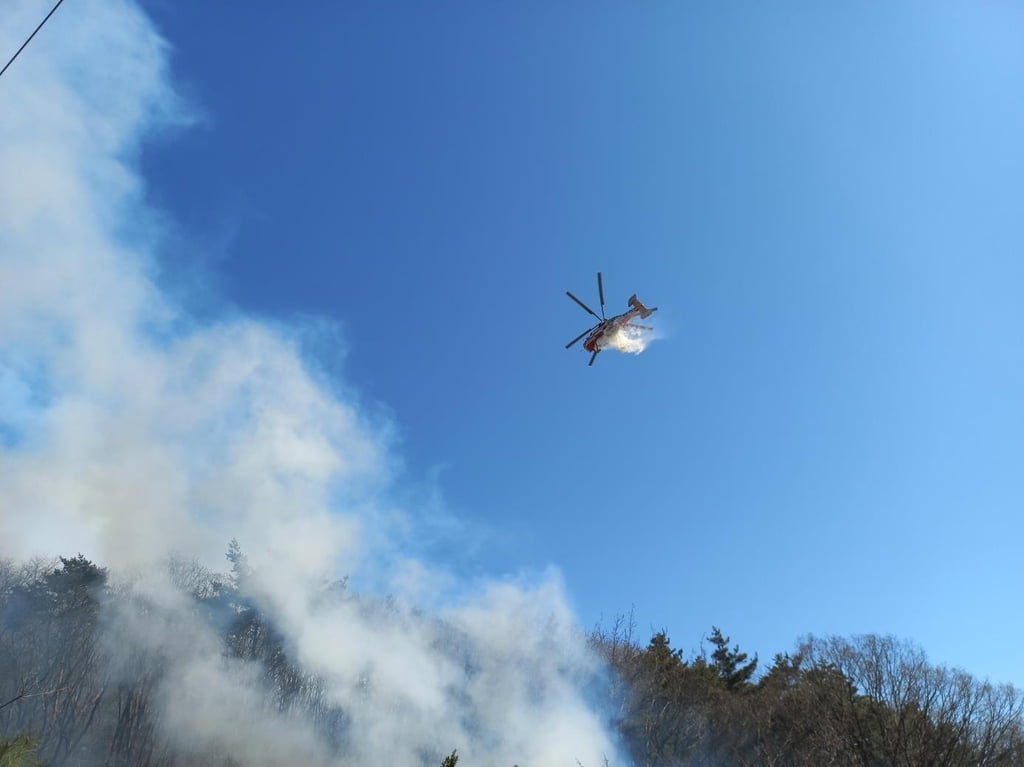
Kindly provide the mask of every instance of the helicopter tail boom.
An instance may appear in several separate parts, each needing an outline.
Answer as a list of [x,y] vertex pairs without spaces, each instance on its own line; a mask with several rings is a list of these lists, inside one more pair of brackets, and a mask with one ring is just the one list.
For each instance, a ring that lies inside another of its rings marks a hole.
[[647,308],[637,297],[634,293],[627,302],[632,308],[638,312],[641,318],[648,318],[653,312],[657,310],[657,307]]

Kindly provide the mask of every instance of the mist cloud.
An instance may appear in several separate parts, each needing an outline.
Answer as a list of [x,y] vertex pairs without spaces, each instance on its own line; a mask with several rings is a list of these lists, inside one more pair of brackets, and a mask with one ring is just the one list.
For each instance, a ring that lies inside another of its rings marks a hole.
[[[216,568],[231,537],[242,541],[253,571],[248,593],[274,620],[301,667],[325,680],[324,696],[351,713],[350,763],[416,763],[428,750],[459,748],[468,764],[597,765],[615,749],[580,689],[600,672],[579,636],[555,572],[525,584],[512,580],[456,590],[473,594],[423,612],[400,591],[385,611],[368,600],[324,601],[322,584],[342,574],[393,564],[401,577],[442,584],[452,577],[402,551],[389,535],[386,489],[394,479],[388,426],[340,396],[301,348],[306,327],[261,321],[226,308],[217,319],[201,321],[176,304],[156,278],[158,262],[173,266],[174,254],[163,252],[159,217],[147,207],[136,161],[142,139],[165,126],[186,124],[190,117],[170,86],[166,44],[140,10],[127,0],[78,0],[63,7],[0,82],[0,391],[0,556],[84,554],[124,575],[124,588],[149,606],[146,625],[126,614],[110,615],[111,645],[161,657],[170,670],[159,693],[166,726],[184,747],[221,749],[251,764],[332,763],[317,731],[266,701],[251,667],[224,657],[216,634],[153,566],[175,553]],[[47,10],[36,0],[7,0],[0,9],[0,50],[14,50]]]

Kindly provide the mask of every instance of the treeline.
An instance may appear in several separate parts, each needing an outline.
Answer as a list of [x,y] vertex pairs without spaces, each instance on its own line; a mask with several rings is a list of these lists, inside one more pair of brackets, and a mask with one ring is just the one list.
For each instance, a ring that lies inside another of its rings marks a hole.
[[751,659],[714,627],[705,650],[689,658],[672,646],[666,633],[656,633],[644,648],[632,641],[629,623],[621,620],[609,631],[595,631],[592,641],[616,672],[612,699],[623,744],[637,767],[698,767],[720,765],[751,767],[985,767],[1024,765],[1024,699],[1014,687],[978,681],[963,671],[930,664],[920,648],[889,636],[806,638],[794,654],[777,655],[769,668],[758,676],[758,658]]
[[[53,563],[38,561],[19,566],[0,561],[0,767],[43,764],[53,767],[174,767],[178,765],[242,765],[236,755],[192,748],[160,727],[162,682],[178,671],[173,665],[174,648],[195,640],[179,634],[187,628],[173,623],[182,613],[169,614],[128,589],[111,585],[106,571],[80,555]],[[326,701],[324,681],[291,663],[282,637],[237,587],[249,568],[234,541],[228,551],[233,570],[227,575],[213,573],[192,562],[172,561],[167,564],[174,587],[189,597],[192,615],[217,628],[223,657],[253,669],[268,709],[290,715],[340,754],[344,751],[345,713]]]
[[[589,641],[613,671],[600,692],[624,754],[637,767],[825,767],[951,767],[1024,766],[1024,698],[1011,686],[978,681],[964,672],[930,664],[919,648],[890,637],[806,638],[792,654],[778,655],[766,670],[714,627],[703,650],[688,656],[660,632],[645,643],[635,640],[628,620],[607,629],[595,631]],[[174,632],[141,597],[111,585],[106,570],[80,556],[54,562],[0,563],[0,765],[172,767],[195,764],[244,765],[237,754],[198,752],[169,739],[161,724],[159,690],[170,669],[159,647],[136,642],[105,615],[129,613],[150,621],[152,631]],[[170,562],[171,578],[206,625],[217,626],[222,655],[256,668],[267,707],[293,717],[325,744],[332,762],[346,763],[348,714],[328,701],[324,681],[295,665],[281,636],[238,587],[248,568],[236,543],[227,552],[233,571],[222,576],[186,562]],[[456,765],[457,752],[423,755],[423,765]],[[337,598],[353,599],[339,585]]]

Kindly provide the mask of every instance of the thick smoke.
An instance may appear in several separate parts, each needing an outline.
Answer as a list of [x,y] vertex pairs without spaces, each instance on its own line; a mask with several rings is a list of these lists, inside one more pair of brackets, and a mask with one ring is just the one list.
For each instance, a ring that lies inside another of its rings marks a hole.
[[[387,521],[396,517],[383,500],[393,479],[387,427],[344,398],[301,350],[307,328],[266,323],[226,309],[218,320],[202,322],[172,300],[157,278],[160,218],[146,207],[136,164],[139,142],[151,131],[188,120],[169,83],[165,44],[141,11],[129,0],[78,0],[64,6],[0,82],[0,400],[0,557],[81,553],[112,569],[132,598],[147,604],[145,624],[125,612],[108,617],[114,664],[131,665],[117,650],[125,646],[161,659],[168,669],[158,693],[163,734],[184,749],[225,753],[244,764],[333,764],[321,731],[268,703],[251,667],[225,658],[219,638],[155,565],[176,554],[217,568],[230,538],[241,540],[251,571],[245,591],[274,622],[296,663],[323,682],[323,698],[347,712],[345,763],[419,764],[430,754],[459,749],[465,764],[600,765],[615,752],[599,716],[587,706],[581,688],[599,672],[567,610],[557,574],[545,574],[532,583],[487,583],[427,614],[407,600],[398,577],[386,609],[365,599],[326,600],[322,584],[349,573],[394,571],[441,583],[448,576],[402,552]],[[6,0],[0,8],[0,50],[13,50],[47,10],[38,0]]]

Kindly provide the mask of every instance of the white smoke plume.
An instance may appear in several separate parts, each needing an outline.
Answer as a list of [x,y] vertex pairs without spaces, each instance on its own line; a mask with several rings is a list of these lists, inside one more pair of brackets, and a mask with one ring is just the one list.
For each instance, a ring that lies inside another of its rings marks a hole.
[[[174,302],[157,277],[162,257],[159,216],[147,208],[136,162],[140,142],[152,131],[189,119],[170,86],[165,42],[131,0],[78,0],[64,5],[0,81],[0,499],[0,557],[82,553],[127,579],[136,598],[150,604],[145,624],[124,615],[111,621],[112,647],[133,646],[163,659],[169,669],[159,691],[164,732],[183,748],[215,749],[247,765],[334,764],[318,733],[265,700],[250,668],[225,658],[217,637],[153,566],[174,553],[217,568],[230,538],[241,540],[253,573],[248,592],[274,620],[296,662],[324,680],[324,698],[350,712],[345,764],[421,764],[425,755],[459,749],[463,764],[598,765],[616,761],[614,744],[580,687],[600,671],[577,630],[555,572],[534,579],[486,584],[426,615],[398,590],[386,610],[353,599],[325,600],[322,584],[348,573],[413,572],[442,583],[447,575],[409,557],[391,535],[386,491],[392,480],[388,426],[365,415],[301,352],[302,327],[266,323],[226,309],[216,321],[201,321]],[[0,50],[12,52],[48,9],[40,0],[6,0],[0,6]]]

